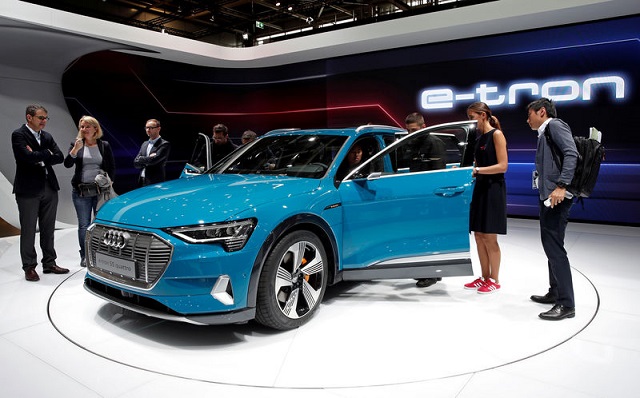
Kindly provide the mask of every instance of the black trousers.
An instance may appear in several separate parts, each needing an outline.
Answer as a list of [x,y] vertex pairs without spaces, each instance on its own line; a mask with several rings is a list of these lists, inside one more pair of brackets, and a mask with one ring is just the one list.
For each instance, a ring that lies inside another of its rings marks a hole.
[[568,221],[570,210],[573,205],[573,200],[566,199],[553,208],[544,206],[543,201],[539,201],[540,213],[540,228],[542,245],[548,260],[549,282],[550,284],[549,293],[557,297],[556,304],[560,304],[568,307],[575,307],[574,294],[570,264],[568,258],[564,245],[565,232]]
[[37,227],[39,224],[40,236],[40,246],[43,255],[42,260],[43,269],[50,268],[55,265],[57,256],[54,247],[54,235],[58,201],[58,192],[50,187],[48,183],[45,183],[45,187],[42,192],[37,195],[20,195],[16,194],[16,200],[18,207],[21,232],[20,235],[20,252],[22,263],[22,268],[26,270],[37,266],[37,254],[35,248],[35,238]]

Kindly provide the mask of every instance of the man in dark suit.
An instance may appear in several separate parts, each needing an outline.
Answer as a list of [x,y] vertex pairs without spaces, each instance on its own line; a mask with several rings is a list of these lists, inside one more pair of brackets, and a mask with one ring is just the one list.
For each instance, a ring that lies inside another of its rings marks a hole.
[[[546,320],[558,320],[575,317],[575,303],[570,264],[564,245],[565,233],[572,204],[572,195],[567,189],[573,178],[578,156],[578,152],[569,126],[563,121],[557,118],[555,104],[547,98],[542,98],[529,104],[527,108],[528,116],[527,121],[532,130],[537,131],[536,170],[534,184],[539,190],[540,228],[543,248],[548,259],[549,289],[545,295],[533,295],[529,298],[536,303],[554,304],[551,310],[539,314],[540,318]],[[555,164],[552,147],[560,154],[562,161],[559,166]]]
[[21,231],[20,238],[20,253],[26,281],[39,281],[39,276],[35,269],[37,265],[37,254],[35,248],[36,225],[39,224],[40,236],[40,246],[43,254],[42,263],[44,273],[64,274],[70,271],[55,264],[57,256],[54,247],[54,236],[58,199],[59,184],[52,166],[63,162],[64,156],[51,135],[43,130],[49,118],[47,110],[39,105],[29,105],[26,109],[26,124],[13,132],[11,138],[13,151],[16,162],[16,171],[13,188],[18,207]]
[[211,151],[212,164],[216,164],[220,160],[235,150],[238,146],[233,143],[230,139],[228,135],[228,128],[223,124],[216,124],[213,128]]
[[139,169],[142,169],[138,182],[138,186],[144,186],[165,181],[166,177],[165,170],[165,166],[169,156],[170,150],[170,142],[160,137],[161,124],[157,119],[150,119],[146,122],[145,129],[149,139],[143,143],[139,152],[134,161],[134,166]]

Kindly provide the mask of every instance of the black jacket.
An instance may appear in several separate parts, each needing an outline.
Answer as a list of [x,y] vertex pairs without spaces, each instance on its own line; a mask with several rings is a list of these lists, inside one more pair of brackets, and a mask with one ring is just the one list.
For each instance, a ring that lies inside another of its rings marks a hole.
[[[115,162],[112,150],[109,143],[105,140],[97,139],[97,145],[102,158],[102,162],[100,168],[107,173],[112,181],[114,181],[115,169]],[[83,146],[78,152],[76,157],[74,158],[68,153],[64,160],[64,166],[70,168],[75,165],[75,170],[71,182],[72,188],[77,189],[78,184],[81,183],[83,162],[83,155],[85,147]],[[74,144],[72,142],[69,151],[73,148]]]
[[16,171],[13,188],[13,193],[20,195],[36,195],[42,192],[47,181],[55,191],[60,189],[55,173],[52,166],[63,162],[64,156],[57,145],[51,134],[45,131],[41,131],[41,143],[38,142],[26,125],[24,125],[13,132],[11,138],[13,151],[16,163]]
[[[149,141],[145,141],[142,145],[140,150],[134,161],[134,167],[138,169],[145,169],[145,178],[149,184],[153,184],[165,181],[166,177],[165,166],[169,156],[171,147],[169,142],[161,137],[153,145],[148,157],[146,154]],[[155,154],[154,157],[150,155]]]

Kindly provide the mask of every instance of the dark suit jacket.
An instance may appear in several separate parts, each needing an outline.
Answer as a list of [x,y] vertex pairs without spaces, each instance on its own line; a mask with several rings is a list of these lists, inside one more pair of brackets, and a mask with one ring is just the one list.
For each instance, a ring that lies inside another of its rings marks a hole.
[[[25,124],[13,132],[11,138],[13,151],[16,162],[16,171],[13,188],[13,192],[17,195],[36,195],[44,191],[45,183],[49,183],[51,187],[56,191],[60,189],[54,170],[52,166],[63,162],[64,156],[51,135],[45,131],[41,131],[41,143],[39,143]],[[31,152],[26,148],[31,148]]]
[[[115,162],[112,150],[108,142],[98,138],[97,143],[99,151],[102,157],[102,162],[100,168],[107,173],[112,181],[114,181],[115,167]],[[68,153],[64,160],[64,166],[69,168],[75,165],[76,167],[71,182],[72,186],[77,189],[77,185],[81,182],[82,177],[83,155],[85,147],[82,147],[78,152],[76,158],[71,157]],[[73,148],[74,144],[72,142],[69,151]]]
[[[146,155],[149,141],[145,141],[142,145],[140,150],[134,161],[134,167],[141,169],[145,169],[145,177],[148,183],[156,183],[165,181],[166,177],[165,166],[169,156],[170,150],[170,142],[160,137],[151,150],[149,156]],[[150,155],[155,154],[155,156]]]

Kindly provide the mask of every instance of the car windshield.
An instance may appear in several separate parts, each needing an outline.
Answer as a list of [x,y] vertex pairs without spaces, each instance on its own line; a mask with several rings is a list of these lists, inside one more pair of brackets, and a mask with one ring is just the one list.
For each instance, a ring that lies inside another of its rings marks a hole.
[[308,178],[322,178],[331,166],[337,154],[345,143],[347,137],[331,135],[288,134],[261,138],[244,150],[240,151],[219,164],[210,171],[211,173],[234,174],[262,174],[283,175]]

